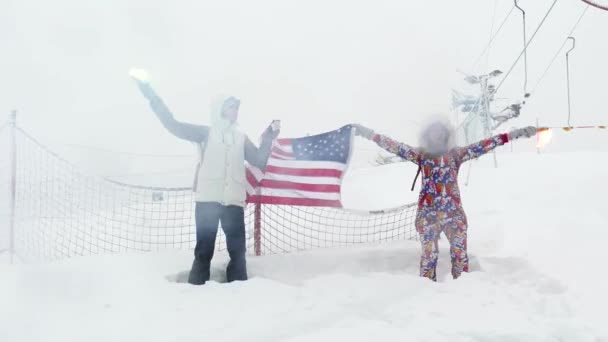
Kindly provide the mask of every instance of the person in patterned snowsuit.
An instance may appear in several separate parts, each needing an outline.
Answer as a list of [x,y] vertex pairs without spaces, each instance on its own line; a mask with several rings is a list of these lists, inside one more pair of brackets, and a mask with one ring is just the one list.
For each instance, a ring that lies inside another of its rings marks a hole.
[[463,271],[468,273],[467,238],[467,219],[461,203],[461,198],[458,185],[458,173],[461,165],[465,162],[479,157],[512,140],[524,137],[530,137],[536,134],[536,127],[528,127],[514,130],[506,134],[500,134],[464,147],[450,147],[453,134],[453,130],[447,122],[437,121],[427,126],[421,135],[421,147],[417,148],[396,141],[384,135],[377,134],[372,130],[360,125],[353,125],[356,129],[356,134],[373,141],[386,150],[418,165],[422,174],[422,186],[420,192],[415,223],[416,230],[419,234],[422,247],[420,266],[420,275],[436,281],[436,269],[438,257],[438,241],[441,231],[445,234],[450,244],[450,251],[452,267],[452,275],[454,279],[458,278]]

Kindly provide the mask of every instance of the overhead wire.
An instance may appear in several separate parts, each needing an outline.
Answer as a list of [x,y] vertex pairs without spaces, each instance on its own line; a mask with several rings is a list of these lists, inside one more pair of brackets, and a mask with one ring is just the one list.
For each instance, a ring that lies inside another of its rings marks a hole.
[[525,45],[523,49],[509,69],[495,89],[495,93],[499,92],[498,91],[504,83],[515,67],[522,56],[526,53],[527,49],[533,41],[540,29],[543,25],[555,6],[558,0],[554,0],[550,7],[537,27],[531,37]]
[[[524,9],[519,6],[518,1],[519,0],[514,0],[514,5],[517,9],[521,11],[522,15],[523,23],[523,43],[525,47],[525,45],[527,41],[526,34],[527,34],[526,25],[526,13]],[[528,74],[528,73],[527,50],[524,50],[524,87],[523,85],[524,90],[524,94],[527,94]]]
[[591,5],[587,5],[579,16],[576,22],[573,26],[569,33],[564,40],[562,44],[556,52],[552,59],[544,71],[541,75],[534,87],[531,93],[535,92],[539,85],[544,79],[550,69],[565,46],[568,41],[568,37],[572,36],[573,33],[579,25],[590,6]]
[[475,61],[471,69],[474,69],[477,65],[478,63],[481,59],[486,53],[491,46],[493,42],[501,31],[504,26],[515,8],[515,6],[513,6],[502,21],[498,28],[487,44],[482,51],[475,60]]
[[[495,23],[496,15],[497,4],[497,0],[494,0],[494,4],[492,12],[492,17],[490,31],[489,37],[490,35],[490,41],[492,41],[494,27]],[[486,73],[488,72],[487,69],[489,68],[491,47],[491,43],[490,42],[488,50],[486,54]]]

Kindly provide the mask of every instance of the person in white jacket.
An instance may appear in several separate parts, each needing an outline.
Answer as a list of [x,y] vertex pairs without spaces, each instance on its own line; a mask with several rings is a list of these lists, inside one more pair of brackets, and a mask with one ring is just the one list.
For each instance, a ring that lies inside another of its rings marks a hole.
[[234,97],[223,98],[212,104],[210,126],[194,125],[177,121],[164,103],[147,82],[137,80],[140,89],[145,97],[149,100],[151,107],[166,129],[176,137],[196,143],[199,147],[200,158],[194,182],[195,202],[196,244],[193,263],[188,282],[197,285],[203,284],[210,279],[210,263],[213,256],[218,228],[220,222],[225,235],[230,260],[226,272],[227,282],[247,280],[244,210],[246,198],[246,176],[245,161],[262,170],[264,169],[271,151],[272,142],[278,135],[280,129],[269,126],[263,134],[260,149],[256,147],[246,135],[237,129],[237,123],[240,101]]

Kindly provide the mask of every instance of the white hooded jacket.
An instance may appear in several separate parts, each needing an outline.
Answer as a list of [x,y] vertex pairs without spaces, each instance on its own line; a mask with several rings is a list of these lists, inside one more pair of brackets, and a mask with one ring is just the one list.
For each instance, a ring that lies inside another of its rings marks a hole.
[[196,177],[195,198],[196,202],[218,202],[224,205],[233,205],[244,206],[246,198],[245,143],[246,136],[236,128],[236,123],[232,123],[222,117],[221,112],[221,106],[225,99],[218,99],[217,103],[212,104],[210,116],[211,124],[206,142],[201,142],[201,160]]
[[179,138],[193,142],[198,145],[200,154],[200,161],[196,172],[194,189],[196,202],[216,202],[225,205],[245,206],[247,181],[246,177],[245,160],[261,170],[265,168],[270,152],[275,133],[268,129],[263,133],[261,145],[259,149],[248,139],[246,135],[237,129],[237,125],[222,117],[222,106],[227,97],[219,98],[212,103],[210,114],[211,126],[196,125],[177,121],[162,100],[148,85],[141,85],[142,91],[148,99],[153,110],[167,130]]

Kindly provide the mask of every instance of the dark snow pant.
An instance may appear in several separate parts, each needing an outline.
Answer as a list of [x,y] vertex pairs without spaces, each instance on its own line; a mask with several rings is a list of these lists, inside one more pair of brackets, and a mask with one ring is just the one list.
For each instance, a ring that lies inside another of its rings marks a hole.
[[243,207],[233,205],[225,206],[215,202],[197,202],[195,210],[196,234],[195,258],[189,278],[190,283],[199,285],[204,283],[210,279],[210,265],[214,252],[218,226],[220,222],[226,238],[227,248],[230,258],[226,273],[227,281],[247,280],[246,257],[245,259],[246,249],[244,211]]

